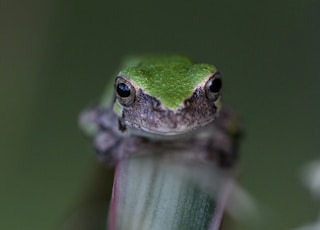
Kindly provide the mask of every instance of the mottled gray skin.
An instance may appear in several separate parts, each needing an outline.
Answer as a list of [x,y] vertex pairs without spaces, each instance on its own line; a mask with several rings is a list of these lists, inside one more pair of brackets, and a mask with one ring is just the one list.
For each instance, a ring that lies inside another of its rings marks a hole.
[[96,133],[93,137],[93,145],[96,151],[98,159],[108,165],[112,165],[121,159],[134,156],[153,153],[154,154],[171,153],[179,154],[183,157],[200,160],[217,162],[217,164],[223,167],[229,167],[233,166],[237,158],[238,145],[241,132],[237,117],[232,110],[226,108],[222,108],[217,119],[204,127],[194,131],[190,135],[179,138],[164,140],[149,138],[137,135],[133,135],[127,132],[125,127],[114,112],[112,108],[101,108],[97,107],[84,111],[81,116],[81,122],[90,123],[96,127]]
[[[150,57],[138,59],[124,68],[118,75],[115,80],[113,101],[103,102],[100,107],[89,109],[81,115],[80,122],[83,129],[92,139],[99,159],[110,165],[120,159],[127,157],[146,154],[181,153],[181,155],[208,161],[212,160],[223,166],[231,166],[235,162],[240,129],[237,117],[231,110],[221,107],[220,95],[221,91],[221,81],[220,74],[214,66],[205,64],[195,64],[185,57],[174,56],[170,57]],[[219,78],[217,86],[211,83]],[[117,87],[125,84],[126,90]],[[108,95],[108,100],[113,96]]]
[[[184,135],[189,133],[193,130],[212,122],[215,118],[218,110],[213,101],[206,98],[204,89],[198,87],[191,97],[184,101],[184,104],[177,109],[169,109],[162,106],[160,101],[153,97],[146,94],[140,89],[137,93],[136,101],[131,106],[123,107],[122,117],[119,118],[123,126],[125,126],[130,129],[130,132],[137,132],[137,134],[148,136],[152,136],[152,138],[163,139],[176,139]],[[142,130],[147,126],[150,130]]]

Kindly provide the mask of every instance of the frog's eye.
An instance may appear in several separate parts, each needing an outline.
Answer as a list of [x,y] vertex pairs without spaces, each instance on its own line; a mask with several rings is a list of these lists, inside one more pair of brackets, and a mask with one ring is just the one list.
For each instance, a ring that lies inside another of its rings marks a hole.
[[118,100],[122,105],[127,106],[131,105],[134,101],[136,96],[136,92],[134,86],[127,80],[121,77],[117,77],[115,84],[115,89],[116,95]]
[[205,89],[207,98],[214,101],[218,99],[222,88],[222,81],[220,77],[220,75],[217,71],[217,73],[213,74],[206,83],[205,85]]

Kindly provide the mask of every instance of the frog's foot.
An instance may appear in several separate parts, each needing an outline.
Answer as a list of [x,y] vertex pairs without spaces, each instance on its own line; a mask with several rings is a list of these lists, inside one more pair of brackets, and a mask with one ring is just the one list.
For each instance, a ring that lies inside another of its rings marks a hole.
[[212,134],[212,138],[207,143],[207,156],[208,160],[217,162],[218,165],[225,168],[234,166],[237,160],[238,156],[238,145],[224,130],[218,129]]
[[80,127],[86,136],[91,137],[95,135],[98,132],[99,128],[99,122],[100,112],[98,108],[96,107],[90,107],[81,112],[78,122]]
[[224,148],[219,148],[219,146],[217,146],[215,152],[216,150],[217,158],[219,166],[224,167],[222,168],[227,168],[231,167],[235,165],[238,159],[238,146],[236,143],[232,143],[228,148],[222,147]]
[[118,119],[111,107],[107,108],[106,109],[98,106],[89,108],[82,112],[79,118],[79,122],[80,126],[86,135],[92,139],[94,148],[96,151],[98,159],[104,162],[108,165],[113,165],[117,157],[115,153],[123,138],[124,138],[124,134],[120,131],[117,125],[117,121]]
[[110,166],[114,164],[114,163],[118,158],[117,154],[116,156],[116,151],[121,142],[121,138],[113,133],[105,130],[106,131],[100,131],[94,136],[93,140],[93,144],[98,160],[103,162]]
[[211,155],[210,157],[214,158],[218,163],[222,167],[231,167],[237,162],[238,156],[239,142],[243,135],[243,129],[238,115],[232,109],[227,107],[222,107],[224,108],[220,111],[218,119],[215,122],[215,129],[212,135],[212,141],[209,145]]
[[104,108],[97,106],[93,107],[88,108],[81,113],[79,119],[79,124],[81,128],[87,136],[92,137],[94,136],[102,130],[112,130],[112,132],[117,132],[121,133],[117,130],[119,130],[118,126],[116,125],[118,120],[117,116],[114,112],[111,107],[109,108]]
[[148,140],[148,139],[135,136],[119,136],[118,133],[114,133],[109,130],[105,130],[98,133],[93,140],[93,144],[96,151],[97,158],[108,166],[113,166],[116,162],[121,160],[131,158],[129,157],[141,156],[149,153],[149,149],[155,148],[154,147],[153,143]]
[[225,131],[230,137],[231,138],[235,140],[240,140],[244,133],[243,126],[243,125],[239,116],[232,108],[228,107],[224,106],[226,107],[222,107],[221,112],[220,110],[219,115],[217,118],[215,122],[216,126]]

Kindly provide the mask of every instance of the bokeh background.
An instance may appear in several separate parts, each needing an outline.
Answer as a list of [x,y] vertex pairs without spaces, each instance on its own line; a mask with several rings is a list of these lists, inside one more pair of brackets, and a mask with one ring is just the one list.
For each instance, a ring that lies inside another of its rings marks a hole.
[[[221,1],[174,1],[170,0],[154,1],[141,0],[131,1],[33,0],[29,1],[7,0],[0,2],[0,169],[0,230],[30,229],[35,230],[67,229],[73,219],[86,213],[96,225],[102,226],[100,212],[106,214],[112,179],[112,171],[104,169],[97,163],[89,143],[82,135],[77,126],[77,116],[83,108],[97,101],[109,79],[114,73],[124,55],[138,53],[181,53],[201,62],[216,64],[224,78],[224,101],[236,107],[243,118],[246,129],[246,137],[242,147],[240,183],[258,202],[263,211],[263,220],[254,227],[247,224],[234,223],[231,229],[291,229],[316,219],[319,207],[301,183],[300,171],[304,164],[318,158],[320,151],[319,103],[320,95],[319,59],[320,43],[320,4],[317,0]],[[76,229],[85,229],[86,224],[81,224]],[[95,229],[92,224],[87,229]]]

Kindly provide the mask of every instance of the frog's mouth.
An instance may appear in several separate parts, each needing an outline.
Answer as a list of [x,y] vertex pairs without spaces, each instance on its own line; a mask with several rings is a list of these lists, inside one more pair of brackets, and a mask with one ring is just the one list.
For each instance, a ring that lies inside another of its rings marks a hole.
[[126,128],[128,132],[132,134],[150,138],[159,139],[176,139],[187,136],[191,136],[210,123],[215,119],[210,119],[212,120],[207,121],[200,125],[200,124],[188,126],[183,126],[174,128],[164,127],[161,128],[157,127],[145,127],[138,124],[126,122]]
[[124,111],[123,115],[120,119],[120,121],[128,132],[132,134],[142,136],[161,139],[169,139],[178,138],[182,136],[191,135],[196,131],[201,128],[214,121],[217,115],[217,110],[215,106],[211,106],[210,109],[206,108],[195,109],[183,108],[185,110],[179,110],[175,111],[169,110],[157,111],[147,110],[147,112],[143,110],[138,111]]

